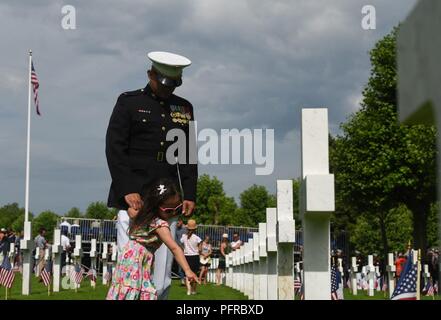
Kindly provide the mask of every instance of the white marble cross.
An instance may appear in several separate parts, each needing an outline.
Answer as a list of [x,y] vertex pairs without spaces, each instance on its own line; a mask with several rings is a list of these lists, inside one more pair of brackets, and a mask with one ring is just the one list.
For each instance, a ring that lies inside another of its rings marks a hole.
[[260,278],[259,257],[260,259],[259,252],[259,246],[260,242],[259,237],[259,233],[257,232],[253,232],[253,242],[252,255],[253,259],[252,266],[253,270],[252,274],[253,280],[253,299],[256,300],[260,300],[260,294],[259,296],[260,291],[259,287],[260,283]]
[[374,296],[374,289],[375,271],[375,267],[373,264],[373,255],[368,255],[368,256],[367,274],[369,287],[368,294],[370,296]]
[[293,191],[292,180],[277,180],[277,245],[278,297],[279,300],[294,300],[294,258],[295,228],[295,222],[293,218]]
[[34,242],[31,238],[32,231],[31,222],[26,220],[24,223],[24,238],[20,242],[20,250],[23,254],[22,275],[22,295],[30,295],[31,291],[32,257],[32,251],[34,250],[35,246]]
[[331,300],[330,250],[330,215],[335,209],[334,197],[334,175],[329,173],[328,134],[328,113],[326,108],[308,109],[302,109],[301,149],[302,171],[302,179],[300,203],[300,210],[302,217],[304,240],[304,294],[305,300]]
[[356,257],[352,257],[351,260],[351,266],[350,271],[351,283],[352,293],[353,295],[357,295],[357,277],[356,275],[358,271],[358,267],[356,259]]
[[52,252],[54,257],[53,264],[53,291],[55,292],[60,292],[61,272],[62,258],[63,248],[61,244],[61,230],[59,229],[54,229],[54,242],[52,246]]
[[391,298],[393,293],[395,289],[395,277],[396,267],[394,263],[394,257],[393,253],[388,253],[388,265],[386,266],[386,270],[388,274],[388,286],[389,298]]
[[268,280],[267,249],[266,243],[267,239],[267,223],[259,223],[259,274],[260,278],[259,283],[259,300],[268,300]]
[[267,234],[267,262],[268,272],[267,281],[268,295],[267,293],[268,300],[278,300],[278,288],[277,265],[277,241],[276,237],[277,227],[277,208],[266,208]]

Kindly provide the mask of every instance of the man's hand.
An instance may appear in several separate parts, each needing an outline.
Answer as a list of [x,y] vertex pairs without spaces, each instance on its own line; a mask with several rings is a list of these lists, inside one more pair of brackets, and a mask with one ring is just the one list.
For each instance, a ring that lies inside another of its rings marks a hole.
[[124,198],[126,202],[129,206],[135,210],[139,210],[142,207],[143,203],[141,199],[141,197],[139,193],[134,193],[130,194],[126,194]]
[[187,200],[184,200],[183,203],[183,214],[185,217],[189,217],[193,214],[195,207],[195,202]]
[[131,219],[135,218],[138,214],[139,210],[136,210],[130,207],[129,207],[127,211],[128,214]]

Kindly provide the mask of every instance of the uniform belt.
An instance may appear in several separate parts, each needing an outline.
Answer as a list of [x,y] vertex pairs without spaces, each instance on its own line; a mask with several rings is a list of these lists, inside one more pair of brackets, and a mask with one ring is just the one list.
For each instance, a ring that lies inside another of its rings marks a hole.
[[158,162],[164,162],[166,157],[165,156],[165,152],[161,151],[160,151],[153,153],[144,152],[138,151],[131,151],[132,156],[133,155],[136,155],[144,157],[152,158],[156,160]]

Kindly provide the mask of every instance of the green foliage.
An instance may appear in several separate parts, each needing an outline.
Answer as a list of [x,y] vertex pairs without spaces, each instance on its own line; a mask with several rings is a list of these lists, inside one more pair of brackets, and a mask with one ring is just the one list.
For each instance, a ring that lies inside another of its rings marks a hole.
[[82,213],[81,212],[77,207],[74,207],[70,209],[65,215],[67,217],[75,218],[79,218],[82,217]]
[[[331,170],[335,174],[336,192],[336,212],[332,220],[342,225],[357,224],[353,240],[356,247],[366,246],[365,241],[359,238],[359,228],[363,229],[366,235],[371,234],[378,238],[376,230],[380,230],[380,241],[376,238],[376,243],[382,243],[382,251],[397,247],[396,241],[406,244],[408,239],[408,219],[401,204],[406,205],[413,215],[413,225],[416,247],[425,247],[426,223],[431,203],[435,201],[436,165],[436,131],[434,127],[417,125],[409,126],[400,124],[397,115],[396,87],[397,83],[396,62],[396,28],[391,33],[379,41],[371,52],[371,75],[364,91],[360,110],[354,114],[341,126],[343,134],[330,140],[330,154]],[[396,215],[396,209],[402,214],[395,220],[391,217]],[[372,232],[365,230],[371,224]],[[365,217],[370,216],[368,225]],[[407,227],[400,228],[401,223]]]
[[[364,255],[376,253],[383,256],[382,238],[380,230],[380,221],[377,215],[362,214],[357,219],[350,233],[350,239],[351,243],[355,244],[355,248]],[[412,213],[403,205],[390,211],[385,222],[386,230],[388,237],[388,241],[389,251],[403,252],[407,246],[407,242],[412,239]]]
[[236,221],[241,225],[255,227],[257,227],[259,222],[266,221],[266,207],[276,207],[276,198],[272,195],[268,193],[267,189],[263,186],[259,186],[254,184],[249,188],[241,193],[240,196],[241,209],[237,217]]
[[[0,228],[12,228],[14,227],[14,223],[19,217],[20,219],[21,215],[24,222],[24,216],[25,212],[24,208],[19,208],[19,207],[18,203],[10,203],[12,204],[7,204],[0,208]],[[30,212],[29,216],[30,220],[32,218],[32,214]],[[18,231],[22,229],[23,229],[23,225],[17,230]]]
[[441,244],[441,242],[439,238],[439,222],[440,220],[438,212],[439,212],[439,205],[436,203],[431,206],[429,216],[428,214],[427,229],[427,246],[430,247],[439,247]]
[[55,229],[59,216],[55,213],[51,211],[45,211],[41,213],[38,216],[33,219],[32,224],[33,235],[37,235],[39,232],[40,228],[44,228],[47,230],[46,234],[46,238],[48,241],[52,241],[53,235],[53,230]]
[[92,202],[87,208],[85,214],[85,218],[102,219],[113,219],[115,216],[115,211],[111,209],[110,210],[104,202]]
[[223,220],[228,218],[224,216],[226,210],[222,207],[226,203],[224,198],[226,197],[223,187],[223,183],[217,179],[217,177],[211,178],[209,175],[206,174],[199,176],[198,180],[197,191],[197,198],[196,203],[197,209],[195,217],[198,219],[198,223],[205,224],[218,224],[221,214]]

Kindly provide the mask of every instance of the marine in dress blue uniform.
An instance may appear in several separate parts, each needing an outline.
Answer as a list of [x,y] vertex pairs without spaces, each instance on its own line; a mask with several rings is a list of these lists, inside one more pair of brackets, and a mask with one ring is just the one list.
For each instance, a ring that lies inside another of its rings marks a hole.
[[[190,156],[190,139],[195,139],[195,133],[190,130],[189,122],[194,120],[193,106],[190,102],[183,98],[173,94],[174,89],[182,84],[182,70],[192,62],[183,56],[165,52],[152,52],[147,55],[152,62],[152,68],[147,72],[150,80],[145,88],[124,93],[119,96],[110,119],[106,136],[106,156],[112,180],[108,198],[108,206],[119,209],[117,225],[117,237],[118,247],[120,251],[128,240],[129,217],[127,211],[129,207],[139,209],[141,205],[141,196],[146,188],[158,178],[170,178],[182,187],[184,200],[184,214],[190,216],[194,210],[198,172],[196,164],[188,163],[191,158],[196,159],[196,155]],[[155,252],[154,281],[160,299],[166,299],[171,281],[171,267],[173,260],[172,253],[163,245]],[[179,164],[179,178],[177,164],[167,162],[166,156],[167,148],[175,141],[166,141],[167,131],[177,128],[182,129],[185,133],[187,146],[185,158],[187,162]],[[175,235],[176,219],[169,221],[172,235]]]

